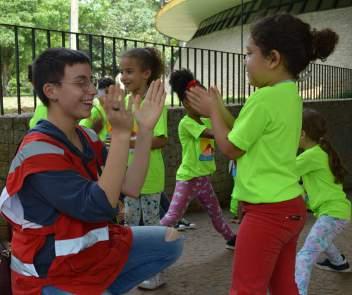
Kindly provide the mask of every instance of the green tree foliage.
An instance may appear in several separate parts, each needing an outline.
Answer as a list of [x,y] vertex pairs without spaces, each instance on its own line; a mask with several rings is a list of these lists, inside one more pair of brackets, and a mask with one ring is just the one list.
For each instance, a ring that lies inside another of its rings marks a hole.
[[[80,37],[80,49],[88,51],[89,39],[85,34],[93,34],[141,40],[152,42],[164,43],[168,40],[155,29],[155,15],[160,7],[158,1],[152,0],[79,0],[79,33],[83,33]],[[70,25],[70,0],[7,0],[0,2],[0,23],[26,26],[63,31],[69,31]],[[38,29],[34,31],[36,38],[32,39],[33,30],[19,27],[18,34],[18,49],[20,64],[19,74],[21,83],[21,92],[29,92],[30,87],[27,78],[27,67],[31,62],[34,56],[48,47],[69,46],[69,34],[63,34],[59,32],[51,32],[49,36],[46,31]],[[16,69],[15,65],[16,55],[14,27],[0,26],[0,49],[2,89],[4,94],[8,93],[13,95],[16,87]],[[112,71],[114,58],[116,63],[121,51],[125,49],[126,43],[115,40],[116,57],[112,57],[112,38],[105,38],[104,42],[106,63],[101,61],[102,51],[102,37],[93,37],[91,41],[94,49],[92,53],[95,69],[102,74],[108,74]],[[103,66],[107,68],[107,72],[103,73]],[[143,46],[143,43],[137,45]]]

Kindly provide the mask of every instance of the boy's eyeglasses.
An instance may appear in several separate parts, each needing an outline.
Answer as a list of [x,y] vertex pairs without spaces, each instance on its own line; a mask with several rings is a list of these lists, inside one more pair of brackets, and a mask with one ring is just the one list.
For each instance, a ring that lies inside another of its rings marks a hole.
[[70,82],[68,81],[64,81],[54,82],[52,83],[59,84],[68,84],[75,85],[82,89],[84,91],[88,91],[91,85],[93,85],[94,89],[96,86],[96,80],[94,79],[90,80],[83,80]]

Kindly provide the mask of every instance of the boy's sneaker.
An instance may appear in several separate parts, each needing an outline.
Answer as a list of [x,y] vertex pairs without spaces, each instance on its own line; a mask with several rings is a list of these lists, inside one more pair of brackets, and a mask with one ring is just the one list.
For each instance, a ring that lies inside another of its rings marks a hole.
[[325,260],[321,262],[317,262],[315,266],[318,268],[329,271],[340,272],[350,272],[351,270],[350,266],[347,260],[344,255],[341,255],[343,259],[343,263],[339,265],[336,265],[330,262],[329,259],[325,259]]
[[182,218],[179,222],[180,225],[185,229],[195,229],[197,228],[196,224],[192,223],[188,221],[184,218]]
[[236,234],[234,237],[226,242],[226,244],[225,248],[230,250],[234,250],[235,249],[236,239]]
[[158,288],[166,283],[164,278],[162,274],[160,273],[158,273],[158,274],[151,278],[142,282],[142,283],[137,286],[142,289],[153,290]]

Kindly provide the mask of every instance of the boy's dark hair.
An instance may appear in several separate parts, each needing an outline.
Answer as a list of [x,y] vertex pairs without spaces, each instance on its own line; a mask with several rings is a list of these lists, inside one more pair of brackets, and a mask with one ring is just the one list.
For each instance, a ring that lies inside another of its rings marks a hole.
[[[182,101],[186,98],[186,94],[187,86],[190,81],[195,80],[194,76],[190,70],[186,69],[180,69],[182,70],[177,70],[171,73],[169,81],[172,91],[176,92],[177,95],[180,100],[181,101]],[[198,80],[196,80],[201,88],[202,86]]]
[[43,86],[47,83],[56,83],[61,81],[64,76],[64,70],[66,65],[72,66],[72,65],[80,63],[82,64],[85,63],[90,64],[90,60],[88,56],[84,53],[80,51],[64,48],[51,48],[46,50],[38,56],[32,64],[32,74],[30,78],[36,92],[41,100],[46,107],[49,103],[48,97],[44,94],[43,90]]
[[161,56],[160,51],[155,48],[149,47],[143,48],[134,48],[127,51],[121,57],[126,57],[133,58],[137,59],[143,71],[146,70],[150,70],[151,74],[147,82],[149,86],[152,81],[161,77],[164,73],[165,68],[163,60]]
[[299,73],[303,71],[312,60],[320,59],[323,61],[333,52],[338,41],[338,35],[330,29],[324,29],[319,31],[315,29],[311,30],[310,25],[304,22],[298,18],[289,14],[281,14],[263,18],[254,24],[251,28],[251,36],[256,45],[260,48],[263,55],[267,56],[272,50],[276,50],[283,56],[285,65],[288,71],[296,78],[298,78]]
[[325,138],[327,131],[326,121],[321,114],[317,111],[313,109],[306,108],[303,112],[303,120],[302,129],[310,139],[318,143],[323,150],[328,154],[329,160],[329,166],[332,172],[335,177],[335,183],[342,183],[347,173],[347,170],[343,166],[341,162],[337,153],[332,146],[329,141]]
[[98,89],[101,90],[108,88],[110,85],[114,85],[117,83],[110,77],[104,77],[98,80]]

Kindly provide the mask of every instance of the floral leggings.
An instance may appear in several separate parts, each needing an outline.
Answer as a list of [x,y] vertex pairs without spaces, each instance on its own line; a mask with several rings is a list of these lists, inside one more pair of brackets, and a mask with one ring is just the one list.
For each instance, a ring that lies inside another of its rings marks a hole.
[[143,194],[138,198],[126,197],[124,201],[125,207],[125,223],[130,226],[139,226],[142,217],[143,225],[159,225],[160,219],[159,210],[160,212],[160,199],[161,193],[156,193],[154,194]]
[[328,216],[320,216],[311,229],[307,237],[303,246],[297,255],[296,260],[295,278],[300,295],[306,295],[308,292],[309,283],[312,269],[314,264],[317,262],[319,255],[324,252],[332,264],[339,265],[343,263],[343,259],[340,252],[333,243],[333,241],[337,235],[343,231],[349,223],[349,221],[335,218]]
[[214,228],[223,236],[225,240],[229,240],[235,236],[229,225],[225,220],[223,216],[221,206],[220,208],[219,202],[211,184],[208,176],[203,176],[194,178],[188,181],[177,181],[174,193],[168,211],[160,222],[161,225],[168,226],[173,226],[181,219],[187,209],[189,204],[194,198],[198,199],[202,206],[208,213],[212,221]]

